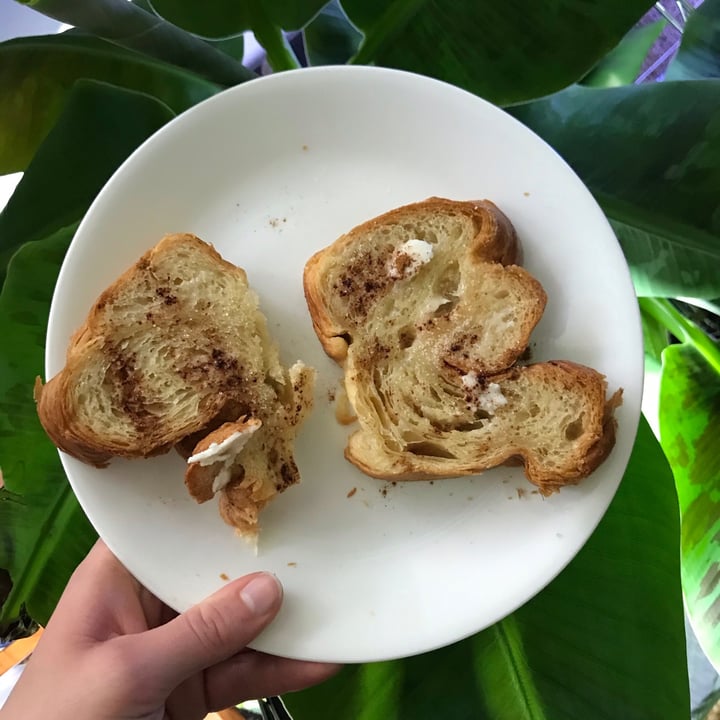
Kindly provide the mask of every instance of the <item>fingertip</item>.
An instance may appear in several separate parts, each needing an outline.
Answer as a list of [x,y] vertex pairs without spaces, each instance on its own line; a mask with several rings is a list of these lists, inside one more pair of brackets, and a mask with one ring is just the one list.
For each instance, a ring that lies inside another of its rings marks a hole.
[[273,574],[266,572],[254,574],[240,592],[240,598],[252,615],[259,616],[266,615],[280,606],[283,595],[283,588],[278,578]]

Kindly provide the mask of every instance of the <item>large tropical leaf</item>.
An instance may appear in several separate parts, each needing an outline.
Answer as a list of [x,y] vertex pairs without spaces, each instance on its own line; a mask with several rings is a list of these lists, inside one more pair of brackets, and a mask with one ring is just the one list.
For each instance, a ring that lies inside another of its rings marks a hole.
[[60,118],[38,150],[5,208],[0,214],[0,288],[10,256],[24,243],[45,237],[63,227],[79,221],[98,192],[115,170],[138,145],[175,115],[167,106],[150,96],[93,81],[78,81],[71,90]]
[[662,445],[673,467],[682,517],[682,574],[685,599],[692,626],[704,651],[716,668],[720,666],[720,442],[720,345],[713,342],[665,301],[645,302],[645,306],[656,318],[665,323],[682,343],[669,346],[663,351],[659,419]]
[[157,15],[189,32],[205,38],[218,38],[236,34],[250,29],[252,23],[251,16],[251,9],[246,2],[230,2],[226,0],[206,0],[202,3],[190,2],[185,3],[180,0],[149,0],[149,4]]
[[626,35],[617,47],[601,60],[595,68],[582,80],[581,84],[592,87],[614,87],[630,84],[636,79],[650,50],[667,24],[663,19],[649,24],[635,28]]
[[0,44],[0,86],[3,90],[2,109],[0,113],[0,174],[24,170],[39,145],[57,119],[67,99],[67,94],[77,79],[86,78],[102,81],[148,94],[159,99],[175,112],[180,112],[218,91],[221,87],[190,72],[119,47],[95,38],[65,34],[13,40]]
[[345,64],[358,50],[362,35],[350,22],[339,4],[338,0],[333,0],[306,26],[303,32],[305,50],[310,65]]
[[551,97],[514,108],[512,113],[550,143],[571,165],[594,194],[615,229],[629,263],[638,295],[716,299],[720,293],[720,136],[720,80],[657,83],[606,89],[571,87]]
[[320,10],[327,0],[296,0],[292,2],[282,2],[275,0],[213,0],[199,4],[193,0],[150,0],[153,9],[162,17],[202,37],[221,38],[251,30],[265,50],[269,64],[276,71],[296,68],[299,64],[282,31],[300,29]]
[[71,226],[62,229],[47,239],[25,245],[12,259],[6,281],[0,294],[0,334],[3,338],[0,356],[0,460],[5,488],[0,490],[0,566],[10,572],[13,586],[0,611],[0,636],[17,619],[24,603],[31,617],[42,624],[47,621],[69,576],[92,544],[95,534],[82,512],[65,478],[55,448],[47,439],[38,420],[33,399],[33,385],[35,377],[43,374],[45,334],[50,303],[59,267],[75,228]]
[[629,29],[652,5],[652,0],[606,0],[602,2],[579,2],[573,0],[413,0],[342,0],[342,5],[351,20],[366,35],[354,62],[376,64],[406,69],[442,79],[465,88],[501,105],[512,104],[557,91],[582,77],[610,50],[617,44]]
[[[608,512],[584,548],[554,582],[515,613],[484,632],[448,648],[417,657],[385,663],[346,667],[337,677],[319,687],[285,698],[295,720],[321,720],[340,718],[359,720],[435,720],[439,717],[486,720],[686,720],[690,713],[678,552],[679,521],[673,479],[662,452],[647,423],[643,419],[626,475]],[[428,578],[428,593],[443,591]]]
[[[233,58],[241,63],[244,56],[244,37],[242,33],[235,33],[237,34],[224,35],[220,38],[215,38],[201,37],[200,39]],[[155,16],[159,16],[149,0],[129,0],[135,5]]]
[[81,2],[77,0],[18,0],[40,12],[98,37],[188,70],[222,85],[234,85],[255,76],[233,58],[200,39],[161,19],[144,7],[145,3],[131,3],[126,0],[94,0]]
[[223,37],[247,30],[254,30],[258,23],[269,22],[285,30],[296,30],[301,28],[326,4],[327,0],[294,0],[290,3],[279,0],[206,0],[202,3],[198,3],[193,0],[150,0],[150,4],[160,16],[189,31],[204,37]]
[[680,47],[676,56],[671,63],[666,74],[666,79],[679,80],[710,78],[720,78],[720,0],[704,0],[689,18],[685,26]]

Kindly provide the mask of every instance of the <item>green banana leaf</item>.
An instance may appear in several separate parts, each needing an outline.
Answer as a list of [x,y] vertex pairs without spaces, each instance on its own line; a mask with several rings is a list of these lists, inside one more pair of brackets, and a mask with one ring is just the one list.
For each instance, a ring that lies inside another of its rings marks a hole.
[[39,12],[100,38],[187,70],[222,85],[234,85],[254,77],[253,73],[226,53],[164,21],[145,9],[145,3],[131,3],[126,0],[17,0]]
[[645,302],[646,310],[667,326],[683,342],[669,346],[663,351],[659,415],[661,440],[674,472],[682,518],[682,535],[681,544],[683,589],[689,618],[702,648],[715,667],[720,666],[720,345],[713,342],[665,300]]
[[42,624],[47,622],[68,579],[95,539],[95,533],[82,512],[63,473],[56,450],[46,438],[37,418],[32,395],[35,376],[43,374],[45,334],[51,297],[59,267],[76,227],[70,225],[44,240],[25,245],[12,259],[7,279],[0,294],[0,333],[3,338],[3,351],[0,355],[0,459],[5,488],[0,489],[0,567],[9,570],[13,585],[0,610],[0,638],[18,618],[24,604],[32,618]]
[[[607,514],[580,553],[546,589],[509,617],[475,636],[447,648],[413,658],[384,663],[346,667],[339,675],[319,687],[286,696],[285,701],[295,720],[321,720],[343,718],[358,720],[435,720],[439,718],[491,720],[688,720],[689,698],[678,552],[679,523],[673,478],[658,442],[643,418],[628,469]],[[443,592],[428,579],[428,592]]]
[[290,31],[300,29],[314,17],[328,0],[295,0],[291,2],[283,2],[279,0],[206,0],[202,4],[189,0],[150,0],[150,4],[159,15],[174,24],[200,36],[214,38],[226,36],[247,30],[254,30],[259,17],[279,28]]
[[216,93],[220,86],[188,71],[124,49],[99,39],[85,36],[63,34],[13,40],[0,44],[0,85],[3,89],[3,110],[0,114],[0,174],[24,170],[41,142],[57,119],[67,99],[67,94],[75,81],[81,78],[94,79],[145,93],[159,99],[177,113]]
[[[217,39],[203,37],[202,40],[207,43],[238,61],[242,62],[244,54],[244,37],[242,33],[237,34],[233,34]],[[155,16],[159,15],[158,14],[149,0],[129,0],[135,5]]]
[[[221,37],[220,39],[203,37],[198,36],[201,40],[228,55],[242,64],[244,53],[244,47],[245,43],[243,34],[239,33]],[[145,10],[154,16],[159,16],[149,0],[128,0],[135,5]]]
[[614,228],[631,269],[637,293],[642,296],[716,298],[720,293],[720,145],[720,80],[700,80],[597,89],[574,86],[551,97],[511,109],[513,114],[551,144],[570,164],[594,194]]
[[603,58],[581,82],[582,85],[593,87],[614,87],[631,84],[635,81],[650,50],[666,26],[666,22],[662,19],[649,24],[635,28],[628,33],[616,48]]
[[143,94],[88,80],[80,80],[70,89],[63,113],[38,150],[0,216],[0,288],[4,279],[7,263],[14,252],[24,243],[46,237],[63,227],[79,221],[99,191],[115,170],[137,146],[173,117],[174,113],[160,101]]
[[300,29],[318,13],[327,0],[302,0],[289,3],[269,0],[213,0],[200,4],[191,0],[151,0],[152,7],[159,16],[199,36],[209,38],[222,38],[248,30],[252,31],[265,50],[268,62],[275,72],[299,67],[299,62],[282,31]]
[[552,93],[583,77],[602,57],[616,45],[633,25],[652,5],[652,0],[610,0],[580,3],[574,0],[506,0],[502,2],[469,0],[445,0],[438,2],[415,0],[342,0],[342,5],[351,21],[364,33],[364,40],[353,61],[360,64],[371,63],[410,70],[451,82],[501,105],[517,103]]
[[207,42],[217,49],[241,62],[243,60],[245,48],[245,41],[243,33],[224,38],[213,40],[207,40]]
[[304,29],[303,36],[306,55],[311,65],[344,64],[357,52],[363,35],[351,24],[337,0],[331,0],[321,11]]
[[680,47],[676,56],[668,68],[666,75],[667,80],[684,80],[710,78],[720,78],[720,0],[704,0],[691,15],[685,26]]

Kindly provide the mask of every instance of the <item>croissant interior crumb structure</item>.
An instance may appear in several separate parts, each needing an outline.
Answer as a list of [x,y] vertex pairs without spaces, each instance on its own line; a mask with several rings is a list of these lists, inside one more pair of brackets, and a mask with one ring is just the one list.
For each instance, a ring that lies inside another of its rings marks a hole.
[[388,212],[358,226],[312,257],[304,268],[304,289],[314,328],[327,354],[344,367],[346,391],[361,425],[348,441],[346,457],[367,474],[386,479],[416,480],[474,474],[501,464],[522,464],[528,478],[545,494],[586,477],[605,459],[614,444],[616,422],[613,412],[621,400],[621,390],[608,399],[605,377],[594,369],[565,360],[522,365],[517,362],[526,356],[531,333],[541,318],[548,298],[539,282],[519,264],[519,245],[511,221],[490,201],[462,202],[432,198]]
[[296,430],[312,405],[314,371],[300,362],[287,369],[281,365],[277,348],[270,335],[255,292],[251,289],[244,270],[224,260],[211,245],[190,234],[173,234],[166,236],[100,295],[79,330],[71,337],[64,369],[44,385],[38,378],[35,391],[39,418],[49,436],[60,449],[87,463],[102,467],[113,457],[146,458],[177,448],[184,457],[196,456],[186,472],[187,488],[199,503],[218,495],[221,516],[242,534],[252,537],[258,532],[258,513],[272,498],[300,479],[293,455]]

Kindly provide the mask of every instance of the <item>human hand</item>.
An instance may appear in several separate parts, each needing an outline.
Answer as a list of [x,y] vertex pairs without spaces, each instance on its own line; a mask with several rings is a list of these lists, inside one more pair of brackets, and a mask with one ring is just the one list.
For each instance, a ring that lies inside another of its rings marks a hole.
[[207,713],[234,705],[243,700],[291,692],[320,682],[335,673],[339,666],[290,660],[247,649],[246,645],[276,616],[282,601],[281,584],[271,575],[259,572],[233,581],[202,602],[178,616],[136,581],[100,540],[73,575],[25,671],[0,714],[3,720],[24,720],[52,715],[55,720],[201,720]]

